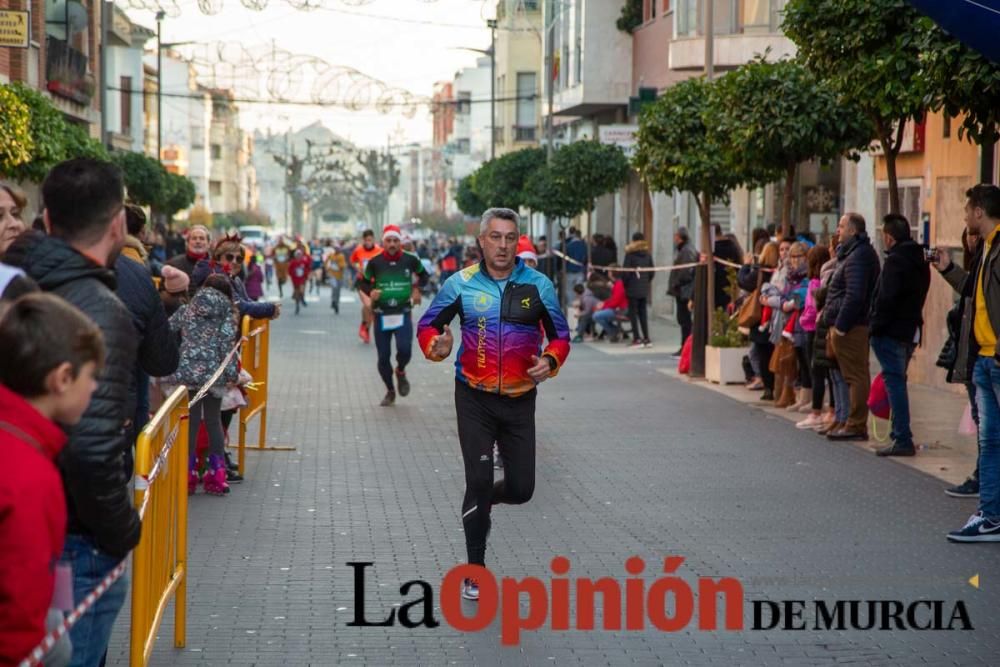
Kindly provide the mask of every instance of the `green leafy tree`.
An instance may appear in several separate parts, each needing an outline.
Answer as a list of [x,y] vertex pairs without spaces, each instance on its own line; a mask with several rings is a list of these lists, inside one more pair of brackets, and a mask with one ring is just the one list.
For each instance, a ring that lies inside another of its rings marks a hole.
[[993,145],[1000,137],[997,129],[1000,124],[1000,66],[951,36],[935,24],[924,33],[924,41],[922,45],[923,63],[928,76],[931,107],[935,110],[942,110],[951,116],[964,116],[959,131],[960,138],[967,136],[978,145]]
[[554,168],[546,166],[541,168],[534,173],[531,180],[526,184],[524,194],[524,203],[528,208],[543,214],[549,218],[572,218],[580,213],[583,205],[580,197],[576,196],[564,178]]
[[625,0],[619,17],[616,22],[616,27],[621,31],[631,34],[643,23],[643,0]]
[[192,180],[182,175],[166,172],[163,197],[159,204],[154,206],[155,210],[163,215],[169,220],[179,212],[190,207],[196,199],[196,189]]
[[712,83],[702,78],[692,78],[668,88],[660,98],[643,108],[639,121],[636,153],[633,161],[650,190],[663,192],[686,191],[696,196],[703,225],[709,225],[711,203],[715,200],[727,200],[731,190],[748,181],[747,175],[737,173],[728,158],[729,148],[720,131],[711,131],[706,123],[719,115],[709,112],[716,97]]
[[39,92],[18,81],[9,86],[29,109],[31,118],[30,129],[32,148],[30,161],[18,165],[9,174],[13,179],[37,182],[41,182],[50,169],[64,159],[66,155],[64,142],[66,131],[66,122],[62,114]]
[[921,118],[927,102],[928,75],[921,61],[921,48],[931,24],[905,0],[789,0],[785,9],[783,30],[798,46],[798,58],[821,79],[826,80],[840,95],[841,104],[853,106],[869,118],[886,160],[891,211],[897,213],[901,210],[895,161],[901,148],[905,121]]
[[768,175],[785,177],[781,221],[783,235],[787,236],[790,230],[795,169],[799,163],[815,158],[826,164],[853,149],[863,149],[871,143],[874,133],[871,123],[855,106],[841,104],[835,91],[798,62],[786,59],[768,63],[763,55],[725,75],[716,82],[717,103],[710,106],[710,130],[719,135],[716,142],[729,145],[729,157],[736,172],[745,174],[760,170],[759,178],[769,180]]
[[598,197],[617,190],[627,182],[630,169],[629,161],[619,147],[586,140],[570,143],[560,148],[554,153],[551,164],[536,171],[525,187],[527,206],[550,217],[572,218],[592,210]]
[[20,165],[28,162],[31,158],[31,153],[34,146],[30,130],[30,113],[28,105],[23,102],[9,86],[0,86],[0,174],[7,174]]
[[18,81],[6,87],[28,108],[30,115],[29,131],[32,146],[29,160],[13,167],[7,175],[17,180],[41,182],[52,167],[65,160],[77,157],[88,157],[107,160],[110,156],[99,141],[90,137],[84,127],[68,122],[60,111],[53,106],[50,100],[38,91]]
[[527,204],[525,198],[525,186],[539,169],[545,165],[546,159],[545,150],[540,148],[529,148],[504,155],[484,163],[476,173],[474,183],[476,193],[486,208],[495,207],[507,207],[515,210]]
[[110,160],[110,154],[104,145],[97,139],[90,136],[82,126],[72,123],[66,123],[66,129],[63,142],[65,149],[64,159],[81,158],[88,158],[106,161]]
[[475,172],[459,181],[455,194],[455,201],[459,209],[466,215],[474,217],[479,217],[487,208],[482,200],[476,192],[475,187]]
[[160,162],[143,154],[123,151],[112,154],[112,160],[122,171],[129,198],[136,203],[145,206],[159,207],[163,202],[166,192],[167,171]]

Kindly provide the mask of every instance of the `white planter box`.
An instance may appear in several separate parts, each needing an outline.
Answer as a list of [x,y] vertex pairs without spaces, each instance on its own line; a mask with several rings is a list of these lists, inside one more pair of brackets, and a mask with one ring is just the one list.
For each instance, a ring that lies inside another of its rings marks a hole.
[[705,376],[707,380],[721,384],[744,383],[746,379],[742,364],[742,359],[748,352],[749,348],[744,347],[736,348],[720,348],[706,345],[705,352]]

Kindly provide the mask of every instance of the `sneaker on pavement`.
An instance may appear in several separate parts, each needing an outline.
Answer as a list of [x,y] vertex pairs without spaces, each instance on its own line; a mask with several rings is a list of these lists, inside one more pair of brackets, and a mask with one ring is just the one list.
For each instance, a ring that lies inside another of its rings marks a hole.
[[638,340],[633,340],[633,342],[629,344],[629,349],[638,349],[643,347],[644,346],[642,341]]
[[971,516],[965,526],[960,530],[949,532],[947,536],[948,540],[954,542],[1000,542],[1000,521],[988,520],[981,511]]
[[461,596],[465,599],[473,601],[478,601],[479,597],[479,592],[478,581],[475,579],[467,579],[469,578],[463,580],[461,592]]
[[902,456],[906,457],[915,455],[915,447],[903,445],[894,442],[888,446],[876,450],[876,455],[882,457]]
[[683,353],[682,349],[678,349],[678,350],[674,352],[669,356],[676,358],[677,358],[681,357]]
[[382,400],[380,404],[381,407],[388,407],[394,405],[396,395],[395,391],[388,391],[385,396]]
[[397,369],[396,374],[396,379],[398,388],[398,392],[401,397],[407,396],[410,392],[410,384],[405,373],[401,373]]
[[806,430],[812,430],[820,427],[824,424],[822,417],[814,414],[811,414],[804,419],[796,423],[796,428]]
[[868,441],[868,432],[863,430],[859,431],[844,427],[827,433],[826,437],[832,441]]
[[946,495],[958,498],[979,498],[979,481],[970,478],[966,480],[961,484],[945,490]]
[[575,335],[571,341],[571,342],[575,344],[584,342],[583,336],[579,335]]
[[235,470],[227,469],[226,474],[226,479],[228,483],[239,483],[244,481],[244,477]]
[[652,342],[648,339],[644,339],[642,342],[642,347],[645,348],[651,348],[653,347]]

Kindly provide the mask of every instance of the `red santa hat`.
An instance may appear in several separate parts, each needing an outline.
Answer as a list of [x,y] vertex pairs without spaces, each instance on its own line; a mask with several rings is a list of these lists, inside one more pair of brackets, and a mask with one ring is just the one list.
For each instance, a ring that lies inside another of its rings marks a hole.
[[533,244],[527,235],[523,235],[518,239],[517,250],[517,256],[525,260],[533,260],[537,262],[538,258],[537,253]]
[[389,238],[394,238],[402,240],[402,235],[399,227],[395,225],[390,224],[385,226],[383,232],[382,236],[383,240]]

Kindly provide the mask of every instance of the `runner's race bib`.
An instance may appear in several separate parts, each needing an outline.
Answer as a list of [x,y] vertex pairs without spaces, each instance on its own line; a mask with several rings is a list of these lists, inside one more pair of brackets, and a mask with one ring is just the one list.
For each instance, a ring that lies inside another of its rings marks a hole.
[[381,315],[381,327],[383,331],[391,331],[399,329],[403,326],[404,320],[404,314],[392,314],[390,315]]

